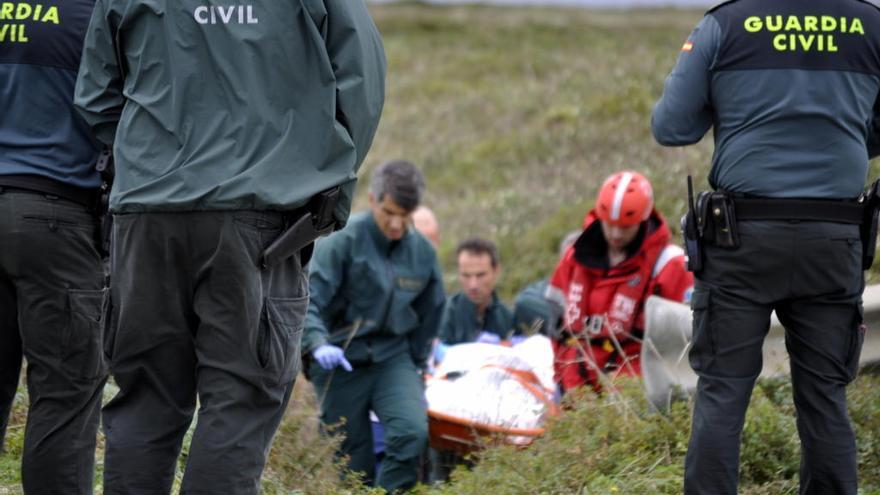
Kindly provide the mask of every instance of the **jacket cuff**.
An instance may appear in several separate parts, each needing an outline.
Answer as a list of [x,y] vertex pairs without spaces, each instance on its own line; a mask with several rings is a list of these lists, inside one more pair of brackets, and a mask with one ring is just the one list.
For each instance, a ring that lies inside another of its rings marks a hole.
[[329,343],[325,336],[318,332],[305,332],[309,335],[304,335],[302,341],[302,349],[301,353],[304,355],[309,354],[320,346]]

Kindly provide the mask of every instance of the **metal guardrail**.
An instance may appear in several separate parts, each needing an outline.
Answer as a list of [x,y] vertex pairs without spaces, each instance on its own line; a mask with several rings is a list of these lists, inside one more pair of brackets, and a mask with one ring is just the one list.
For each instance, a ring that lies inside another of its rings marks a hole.
[[[697,378],[688,361],[687,354],[690,348],[692,325],[691,307],[652,295],[646,302],[646,326],[641,358],[641,365],[647,397],[654,406],[661,410],[667,409],[674,393],[678,390],[691,394],[696,386]],[[864,321],[868,328],[860,359],[860,366],[880,364],[880,284],[866,287],[863,295]],[[764,364],[761,376],[766,377],[785,375],[789,374],[788,357],[784,340],[784,329],[774,314],[772,318],[771,327],[763,347]]]

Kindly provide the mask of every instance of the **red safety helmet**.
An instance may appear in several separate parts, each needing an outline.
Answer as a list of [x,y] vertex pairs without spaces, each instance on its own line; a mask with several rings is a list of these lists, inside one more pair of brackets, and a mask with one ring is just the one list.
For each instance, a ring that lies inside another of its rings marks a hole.
[[622,227],[632,226],[648,219],[653,209],[653,193],[651,184],[643,175],[632,171],[622,171],[614,174],[607,178],[600,189],[595,208],[599,219],[612,225]]

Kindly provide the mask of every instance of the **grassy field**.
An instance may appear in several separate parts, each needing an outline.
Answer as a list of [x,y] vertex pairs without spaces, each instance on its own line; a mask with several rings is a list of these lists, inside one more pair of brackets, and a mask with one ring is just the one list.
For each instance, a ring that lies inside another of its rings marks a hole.
[[603,178],[625,167],[642,171],[654,182],[658,206],[670,216],[678,216],[684,205],[684,176],[690,172],[700,179],[706,176],[712,149],[705,143],[689,149],[667,149],[655,144],[649,130],[650,110],[682,42],[701,14],[689,11],[600,12],[577,10],[506,9],[471,7],[448,8],[414,5],[374,8],[389,58],[387,103],[376,141],[366,163],[367,170],[388,158],[405,156],[423,167],[428,178],[428,204],[434,208],[441,222],[443,239],[440,252],[450,290],[455,288],[453,250],[459,240],[477,234],[498,242],[506,272],[499,290],[508,301],[524,284],[546,275],[555,266],[557,241],[568,231],[579,226]]
[[[427,201],[440,218],[443,238],[440,251],[449,290],[456,290],[452,253],[457,242],[475,234],[498,242],[505,270],[499,291],[507,301],[526,283],[548,275],[556,262],[556,244],[566,232],[579,226],[604,176],[623,167],[639,170],[653,180],[658,208],[672,220],[684,211],[684,177],[690,173],[704,187],[711,157],[711,137],[689,148],[664,148],[654,143],[649,130],[650,111],[683,41],[701,14],[695,11],[659,10],[605,12],[561,9],[446,7],[406,4],[371,7],[383,36],[389,60],[387,102],[381,125],[363,174],[388,158],[408,158],[424,168],[428,181]],[[472,471],[459,471],[450,485],[421,490],[430,493],[485,493],[487,485],[496,493],[680,493],[683,456],[688,434],[689,403],[681,402],[666,416],[647,414],[636,385],[604,398],[585,396],[570,399],[570,409],[530,451],[488,450]],[[314,399],[310,386],[301,378],[291,406],[275,442],[264,480],[264,493],[366,493],[355,478],[340,478],[340,466],[331,458],[336,440],[318,436]],[[789,392],[784,384],[766,384],[756,392],[744,437],[742,493],[756,494],[796,493],[797,443]],[[851,388],[853,416],[859,429],[861,472],[865,494],[880,494],[880,380],[866,376]],[[10,433],[10,453],[0,456],[0,494],[18,493],[18,470],[26,397],[20,394]],[[356,208],[365,208],[365,187],[360,188]]]
[[[367,171],[388,158],[405,157],[424,167],[428,181],[427,203],[435,209],[441,223],[443,239],[440,251],[449,290],[456,289],[453,249],[460,240],[476,234],[498,242],[505,270],[499,291],[508,300],[527,283],[547,275],[555,265],[557,242],[570,230],[578,227],[594,200],[597,189],[607,174],[628,167],[644,173],[654,184],[657,207],[670,219],[679,219],[685,208],[685,175],[693,175],[699,188],[705,188],[712,152],[711,134],[695,147],[669,148],[656,145],[649,130],[650,113],[686,36],[702,15],[699,11],[671,10],[604,11],[557,9],[469,7],[434,7],[419,5],[373,7],[389,57],[387,104],[376,140],[365,166]],[[365,207],[364,186],[356,206]]]

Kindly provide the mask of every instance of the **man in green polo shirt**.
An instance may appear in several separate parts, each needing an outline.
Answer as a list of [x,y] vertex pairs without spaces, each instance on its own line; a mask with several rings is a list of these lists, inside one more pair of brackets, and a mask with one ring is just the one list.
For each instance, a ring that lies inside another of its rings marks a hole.
[[480,238],[471,238],[460,243],[456,250],[458,275],[463,290],[449,297],[446,304],[439,337],[442,345],[449,345],[472,342],[497,343],[510,337],[513,332],[513,314],[499,299],[495,291],[495,286],[501,271],[497,249],[493,242]]
[[[324,424],[337,425],[344,419],[342,452],[350,457],[349,466],[353,471],[364,473],[367,480],[391,492],[411,487],[416,483],[418,459],[428,441],[427,418],[421,370],[425,368],[432,341],[436,335],[444,301],[442,278],[434,249],[427,239],[410,227],[412,213],[419,204],[424,188],[422,173],[407,161],[391,161],[380,166],[372,176],[369,195],[370,211],[354,215],[344,229],[317,243],[311,267],[310,284],[311,299],[303,338],[303,355],[308,361],[308,375],[315,387]],[[369,414],[373,410],[385,428],[385,456],[376,475],[372,431]]]

